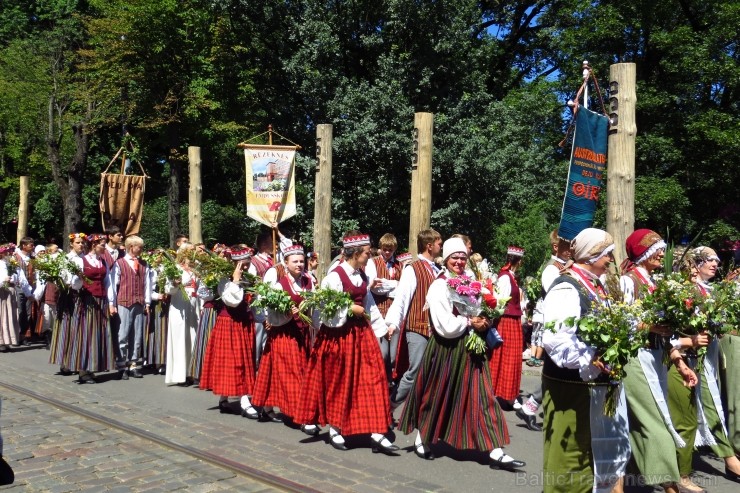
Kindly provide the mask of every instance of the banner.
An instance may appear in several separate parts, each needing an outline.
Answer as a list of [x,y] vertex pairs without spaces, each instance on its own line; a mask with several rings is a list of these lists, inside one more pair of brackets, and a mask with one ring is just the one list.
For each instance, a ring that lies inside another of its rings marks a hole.
[[246,189],[247,215],[265,225],[271,226],[273,222],[280,223],[296,214],[295,187],[295,146],[246,145],[244,150],[246,166]]
[[592,227],[595,212],[601,190],[604,172],[606,168],[607,146],[609,119],[605,116],[581,107],[577,111],[568,179],[558,232],[559,236],[566,240],[571,240],[584,229]]
[[139,232],[143,207],[146,176],[101,173],[101,178],[99,203],[104,231],[108,226],[115,225],[119,227],[124,236],[135,234]]

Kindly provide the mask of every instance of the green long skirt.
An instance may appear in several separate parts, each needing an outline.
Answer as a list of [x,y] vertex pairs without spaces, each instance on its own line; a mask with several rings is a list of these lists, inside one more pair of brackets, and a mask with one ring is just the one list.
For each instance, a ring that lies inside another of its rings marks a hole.
[[727,416],[727,427],[730,441],[736,454],[740,454],[740,342],[740,336],[734,335],[726,335],[720,341],[720,348],[724,363],[720,365],[720,376],[722,385],[723,403]]
[[[674,440],[664,421],[663,417],[656,403],[639,359],[634,357],[625,367],[624,389],[627,401],[632,456],[646,484],[655,485],[670,482],[678,482],[680,478],[676,455],[670,452],[676,449]],[[689,449],[693,448],[693,444],[687,445]]]
[[543,428],[544,444],[543,493],[591,493],[594,481],[593,458],[591,447],[590,414],[591,398],[589,385],[581,384],[543,378],[543,398],[544,424]]

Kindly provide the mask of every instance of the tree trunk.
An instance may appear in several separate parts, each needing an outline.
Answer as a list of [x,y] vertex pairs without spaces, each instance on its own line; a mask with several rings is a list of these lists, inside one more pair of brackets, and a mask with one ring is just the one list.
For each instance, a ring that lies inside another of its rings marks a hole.
[[72,162],[69,167],[67,178],[67,193],[64,199],[65,222],[64,227],[64,239],[65,249],[68,245],[69,233],[80,232],[82,227],[82,214],[83,202],[82,198],[83,178],[87,163],[89,148],[89,136],[87,132],[85,123],[80,122],[72,127],[73,131],[75,146],[75,153]]
[[182,169],[182,162],[180,157],[173,148],[170,153],[170,175],[168,195],[168,213],[169,231],[170,247],[174,249],[176,236],[181,232],[180,226],[181,222],[180,207],[180,188]]

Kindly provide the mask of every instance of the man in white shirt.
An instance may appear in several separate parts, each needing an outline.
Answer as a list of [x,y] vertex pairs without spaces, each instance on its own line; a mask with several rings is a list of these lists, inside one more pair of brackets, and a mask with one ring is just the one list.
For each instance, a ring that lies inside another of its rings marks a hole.
[[388,331],[391,336],[405,323],[404,331],[408,352],[409,366],[401,378],[397,387],[391,393],[391,406],[397,407],[404,401],[411,389],[419,369],[428,340],[431,334],[427,315],[423,309],[428,288],[441,271],[433,261],[441,253],[442,243],[441,235],[432,229],[428,229],[420,232],[417,237],[418,259],[404,267],[399,283],[395,290],[394,300],[389,309],[385,319]]

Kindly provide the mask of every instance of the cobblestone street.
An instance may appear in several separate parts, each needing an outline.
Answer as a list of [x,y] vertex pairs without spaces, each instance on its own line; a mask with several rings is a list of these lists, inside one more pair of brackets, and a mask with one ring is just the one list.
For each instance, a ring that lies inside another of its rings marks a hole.
[[[512,440],[507,452],[528,462],[524,472],[518,474],[488,469],[486,453],[456,451],[442,445],[435,448],[438,458],[432,462],[419,460],[412,452],[413,435],[395,434],[395,441],[402,449],[397,458],[371,453],[368,439],[348,440],[351,450],[342,453],[328,446],[326,432],[312,438],[285,424],[257,422],[218,412],[216,396],[191,387],[165,387],[163,377],[147,374],[142,380],[116,381],[112,373],[99,375],[98,385],[78,385],[76,376],[55,375],[57,369],[47,363],[48,352],[37,346],[0,355],[2,409],[0,428],[4,441],[4,456],[15,472],[15,485],[0,487],[0,491],[47,491],[57,493],[72,491],[158,492],[163,491],[275,491],[282,488],[268,480],[276,478],[297,490],[412,493],[417,492],[502,491],[541,492],[542,436],[523,427],[513,412],[505,412]],[[727,493],[736,491],[736,486],[716,474],[724,469],[721,462],[703,454],[695,480],[713,492]],[[529,369],[521,383],[525,391],[538,384],[539,376]],[[650,488],[629,488],[634,492],[649,492]]]

